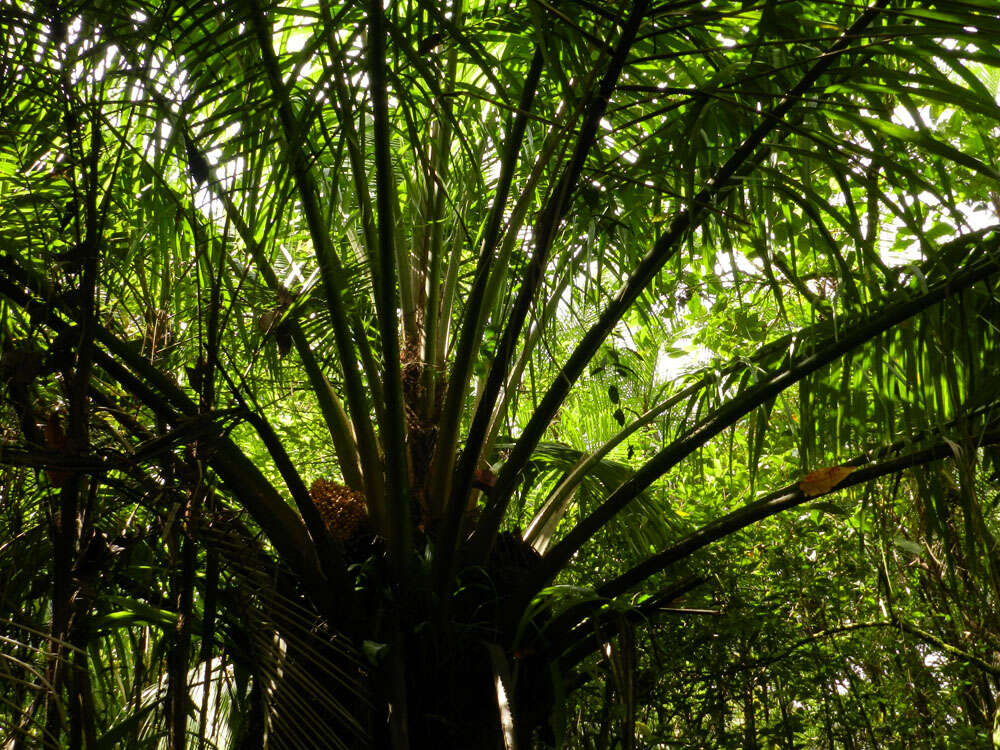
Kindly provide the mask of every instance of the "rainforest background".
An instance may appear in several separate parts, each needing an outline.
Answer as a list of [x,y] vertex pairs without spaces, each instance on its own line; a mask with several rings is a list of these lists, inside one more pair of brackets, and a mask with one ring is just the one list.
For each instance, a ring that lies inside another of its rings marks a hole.
[[6,0],[0,17],[0,748],[343,748],[993,747],[1000,671],[1000,449],[1000,215],[1000,25],[995,0],[636,0],[420,0],[332,3],[327,0]]

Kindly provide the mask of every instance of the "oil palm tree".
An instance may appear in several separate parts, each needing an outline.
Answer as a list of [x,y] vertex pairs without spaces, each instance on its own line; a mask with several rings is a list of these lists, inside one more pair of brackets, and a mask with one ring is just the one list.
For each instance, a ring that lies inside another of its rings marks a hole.
[[[827,494],[915,476],[945,461],[960,490],[950,501],[918,481],[932,522],[960,511],[966,543],[985,581],[997,576],[980,460],[997,441],[997,153],[1000,24],[990,2],[694,2],[360,3],[176,0],[38,0],[3,7],[0,217],[4,410],[3,603],[5,741],[16,747],[522,747],[559,741],[566,695],[590,681],[594,659],[611,659],[625,628],[647,623],[685,594],[712,585],[703,549],[770,516]],[[709,451],[729,455],[729,483],[699,483],[698,461]],[[679,493],[696,499],[705,514],[676,513]]]

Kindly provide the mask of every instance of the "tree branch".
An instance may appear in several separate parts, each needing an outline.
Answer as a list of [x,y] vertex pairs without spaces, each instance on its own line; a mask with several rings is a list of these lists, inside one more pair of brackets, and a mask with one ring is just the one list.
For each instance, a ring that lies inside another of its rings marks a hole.
[[[252,0],[252,22],[262,54],[263,62],[276,102],[283,133],[289,169],[293,175],[320,270],[330,312],[338,354],[342,364],[345,389],[363,466],[367,498],[377,522],[384,513],[384,499],[381,492],[382,468],[370,416],[370,408],[359,371],[358,360],[344,302],[344,271],[330,238],[328,229],[317,200],[314,181],[302,148],[296,120],[271,42],[270,27],[257,0]],[[367,341],[356,341],[357,346],[367,346]]]
[[[808,495],[796,484],[790,485],[744,507],[738,509],[712,522],[661,552],[598,588],[598,594],[610,598],[620,595],[655,574],[660,572],[704,547],[763,519],[810,501],[877,478],[953,456],[953,448],[949,442],[944,441],[931,447],[879,463],[866,466],[863,458],[852,464],[860,467],[827,492]],[[995,445],[1000,443],[1000,431],[985,433],[979,440],[979,445]]]
[[694,198],[691,207],[680,212],[631,274],[622,289],[580,342],[553,382],[531,417],[500,473],[486,509],[473,537],[478,550],[490,545],[502,519],[519,475],[535,447],[571,389],[610,332],[647,286],[675,253],[688,233],[702,224],[719,198],[738,184],[738,177],[760,157],[758,150],[764,140],[782,121],[784,117],[813,85],[877,16],[889,0],[879,0],[864,12],[818,60],[780,102],[765,115],[759,124]]
[[378,228],[378,262],[375,299],[381,337],[384,374],[384,421],[382,435],[386,458],[386,480],[389,498],[386,505],[388,538],[396,566],[400,571],[408,559],[412,545],[412,533],[405,419],[400,364],[400,352],[397,309],[394,185],[390,149],[390,138],[385,53],[385,22],[381,0],[371,0],[368,10],[369,29],[367,54],[373,106],[373,121],[376,179],[376,204]]
[[[470,490],[473,477],[501,388],[504,384],[514,351],[543,274],[550,250],[562,219],[568,207],[584,164],[596,139],[598,127],[624,68],[629,53],[648,8],[648,0],[638,0],[633,5],[597,90],[587,104],[574,150],[537,222],[534,234],[535,248],[503,332],[471,425],[456,472],[449,503],[452,516],[457,514],[456,508],[463,507]],[[491,543],[495,530],[479,536],[478,557]]]

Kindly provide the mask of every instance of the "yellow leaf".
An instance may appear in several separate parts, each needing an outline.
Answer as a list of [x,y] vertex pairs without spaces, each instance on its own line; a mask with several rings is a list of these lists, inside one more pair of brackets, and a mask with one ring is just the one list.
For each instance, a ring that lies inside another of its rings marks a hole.
[[827,493],[839,484],[848,476],[855,471],[857,467],[849,466],[836,466],[816,470],[808,474],[798,482],[798,488],[808,497],[814,497]]

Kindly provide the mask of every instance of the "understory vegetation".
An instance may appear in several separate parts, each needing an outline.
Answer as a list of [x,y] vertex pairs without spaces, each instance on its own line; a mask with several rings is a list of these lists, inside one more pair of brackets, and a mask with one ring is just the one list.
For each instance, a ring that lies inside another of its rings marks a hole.
[[0,749],[474,748],[974,748],[1000,745],[1000,160],[1000,21],[995,0],[635,0],[416,0],[331,3],[327,0],[13,0],[0,10]]

